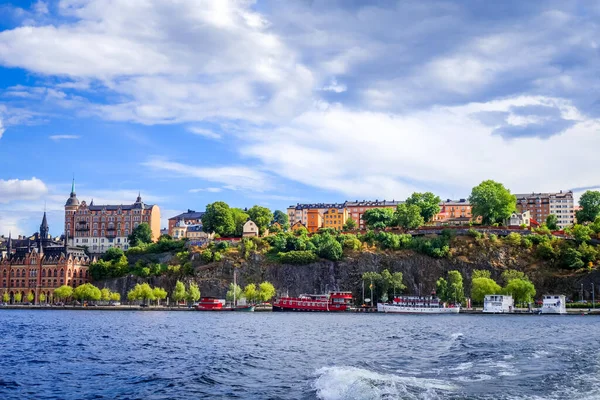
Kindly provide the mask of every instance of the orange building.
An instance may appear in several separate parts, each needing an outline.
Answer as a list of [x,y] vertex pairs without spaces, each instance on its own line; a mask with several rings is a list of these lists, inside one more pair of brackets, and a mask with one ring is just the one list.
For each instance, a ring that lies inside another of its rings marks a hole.
[[16,294],[21,294],[21,302],[29,302],[28,295],[33,298],[32,303],[51,302],[54,290],[59,286],[68,285],[74,288],[85,283],[89,282],[88,266],[91,261],[82,248],[72,247],[53,240],[49,235],[49,231],[45,212],[40,230],[33,239],[29,238],[18,240],[8,239],[6,255],[0,258],[0,272],[2,279],[2,286],[0,290],[0,300],[6,292],[9,296],[9,302],[14,303]]
[[318,209],[309,209],[307,213],[307,228],[309,232],[313,233],[318,231],[318,229],[322,227],[322,217]]
[[360,230],[367,228],[362,218],[365,211],[369,209],[380,208],[391,208],[395,211],[398,205],[404,203],[403,201],[394,201],[396,200],[388,201],[385,200],[381,201],[377,200],[373,201],[367,201],[365,200],[361,201],[357,201],[353,202],[348,201],[344,203],[345,206],[348,210],[348,217],[352,217],[352,218],[358,225]]
[[472,207],[467,199],[452,200],[448,199],[440,203],[440,212],[434,216],[432,222],[437,225],[468,225],[472,219]]
[[322,228],[332,228],[338,230],[342,230],[344,225],[348,218],[348,210],[345,208],[332,208],[323,213],[323,221]]
[[294,231],[301,229],[306,229],[306,226],[300,221],[298,221],[291,225],[291,230]]

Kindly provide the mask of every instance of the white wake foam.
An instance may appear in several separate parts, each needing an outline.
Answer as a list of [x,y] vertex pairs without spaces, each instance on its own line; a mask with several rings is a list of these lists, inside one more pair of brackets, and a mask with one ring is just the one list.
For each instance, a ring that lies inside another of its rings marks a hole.
[[344,366],[338,367],[325,367],[318,370],[314,388],[317,392],[318,397],[323,400],[368,400],[391,399],[432,399],[439,398],[439,391],[451,391],[457,389],[453,385],[441,380],[399,376],[391,374],[384,374],[360,368]]

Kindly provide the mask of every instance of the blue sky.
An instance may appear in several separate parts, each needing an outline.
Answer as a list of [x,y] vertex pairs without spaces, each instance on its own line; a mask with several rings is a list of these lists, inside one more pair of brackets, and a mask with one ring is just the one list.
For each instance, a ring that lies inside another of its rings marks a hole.
[[600,142],[598,66],[600,41],[599,4],[586,1],[371,1],[327,0],[295,1],[99,0],[11,1],[0,4],[0,234],[34,232],[46,206],[53,235],[62,233],[63,208],[74,173],[78,198],[97,203],[132,203],[140,190],[145,201],[161,206],[163,220],[189,208],[199,210],[217,199],[242,208],[258,204],[281,210],[293,203],[366,199],[404,199],[414,191],[430,190],[445,198],[467,197],[472,187],[487,178],[501,181],[514,192],[549,191],[600,187],[596,161]]

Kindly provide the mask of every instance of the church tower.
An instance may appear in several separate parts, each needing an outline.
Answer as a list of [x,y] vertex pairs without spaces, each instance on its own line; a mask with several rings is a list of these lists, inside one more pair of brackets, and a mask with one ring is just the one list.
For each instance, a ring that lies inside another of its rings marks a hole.
[[74,219],[75,214],[79,207],[80,203],[76,196],[74,185],[74,178],[73,178],[71,191],[70,196],[66,202],[65,207],[65,226],[64,228],[65,236],[71,240],[75,236],[74,233],[75,228]]

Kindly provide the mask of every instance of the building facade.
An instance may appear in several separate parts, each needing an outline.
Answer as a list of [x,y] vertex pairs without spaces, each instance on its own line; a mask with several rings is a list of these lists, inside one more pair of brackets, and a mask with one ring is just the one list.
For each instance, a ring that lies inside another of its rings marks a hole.
[[323,213],[322,226],[324,228],[332,228],[341,231],[348,218],[348,208],[332,208]]
[[168,234],[173,236],[173,229],[180,220],[183,220],[187,225],[191,225],[202,224],[201,219],[205,212],[197,212],[193,210],[189,209],[185,212],[176,216],[169,218],[168,223]]
[[103,253],[111,247],[116,247],[125,250],[129,249],[128,236],[140,223],[148,223],[152,232],[152,240],[157,241],[160,235],[160,210],[158,206],[145,204],[139,194],[134,204],[127,205],[94,205],[93,200],[88,205],[85,201],[79,202],[76,196],[73,185],[70,196],[65,205],[65,231],[68,245],[86,247],[91,254]]
[[306,226],[309,232],[313,233],[318,231],[322,226],[322,215],[319,209],[309,209],[308,212],[307,224]]
[[505,225],[509,227],[518,227],[522,226],[531,227],[531,215],[529,211],[526,211],[522,213],[517,212],[513,212],[509,218],[505,221]]
[[529,211],[533,219],[540,223],[544,223],[549,214],[553,214],[557,216],[558,222],[558,227],[562,229],[575,223],[574,206],[574,200],[572,191],[560,192],[554,193],[540,193],[516,194],[517,200],[516,209],[521,213]]
[[74,288],[90,281],[88,268],[91,261],[82,248],[69,246],[65,243],[59,244],[50,237],[45,212],[39,232],[34,239],[28,238],[16,241],[11,238],[8,240],[6,254],[0,258],[0,273],[2,284],[0,291],[0,299],[8,292],[10,304],[15,302],[15,294],[21,294],[21,302],[29,302],[28,295],[33,297],[32,303],[48,302],[52,301],[54,290],[63,285],[68,285]]
[[437,225],[467,225],[471,222],[473,217],[472,212],[472,207],[467,199],[454,200],[448,199],[440,203],[440,212],[433,217],[432,222]]
[[257,225],[253,221],[249,220],[243,225],[243,231],[242,236],[245,237],[258,237],[259,235],[259,229]]
[[381,201],[377,200],[373,201],[362,200],[364,201],[345,202],[345,206],[348,210],[348,218],[351,217],[357,223],[360,230],[366,229],[366,225],[363,220],[363,216],[364,212],[370,209],[379,208],[391,208],[395,211],[398,205],[404,203],[404,201],[394,201],[396,200],[389,201],[385,200]]

